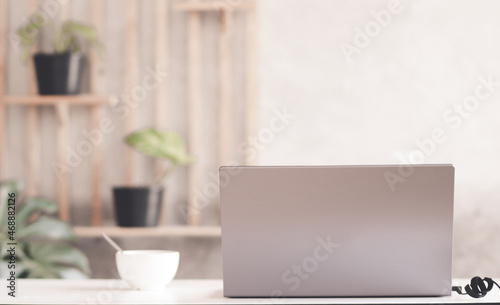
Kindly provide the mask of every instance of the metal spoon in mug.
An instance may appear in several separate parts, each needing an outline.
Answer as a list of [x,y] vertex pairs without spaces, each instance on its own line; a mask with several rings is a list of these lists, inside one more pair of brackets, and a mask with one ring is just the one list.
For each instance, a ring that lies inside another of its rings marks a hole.
[[107,242],[115,249],[119,252],[123,252],[123,251],[109,236],[104,233],[102,233],[102,235]]

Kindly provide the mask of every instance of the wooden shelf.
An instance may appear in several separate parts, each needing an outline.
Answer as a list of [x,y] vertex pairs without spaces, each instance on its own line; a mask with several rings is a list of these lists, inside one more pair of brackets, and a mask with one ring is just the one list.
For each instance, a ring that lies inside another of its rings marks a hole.
[[229,1],[228,3],[213,1],[208,2],[198,1],[189,1],[175,2],[173,6],[174,10],[187,11],[206,11],[229,10],[250,10],[255,8],[255,1],[249,0],[244,1],[234,2]]
[[0,97],[0,103],[14,105],[54,105],[62,103],[65,103],[73,105],[101,105],[108,104],[113,96],[104,96],[81,94],[83,95],[18,95],[20,96],[12,95],[8,95]]
[[80,237],[100,237],[102,232],[113,237],[221,237],[221,228],[218,226],[170,226],[148,227],[135,227],[131,228],[112,226],[75,226],[73,228],[76,235]]

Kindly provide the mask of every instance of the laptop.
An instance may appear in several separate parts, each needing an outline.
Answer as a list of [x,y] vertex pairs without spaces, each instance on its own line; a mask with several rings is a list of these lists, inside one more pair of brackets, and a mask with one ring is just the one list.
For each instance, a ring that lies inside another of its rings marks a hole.
[[437,165],[311,166],[275,166],[221,167],[219,171],[222,237],[224,297],[338,297],[409,296],[442,296],[451,294],[454,181],[454,167],[448,164]]

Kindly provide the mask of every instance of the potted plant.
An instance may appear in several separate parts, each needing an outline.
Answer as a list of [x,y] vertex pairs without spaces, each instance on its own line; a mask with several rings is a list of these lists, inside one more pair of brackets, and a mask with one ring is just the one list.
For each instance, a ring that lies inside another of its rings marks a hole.
[[53,20],[40,13],[36,13],[17,32],[20,44],[23,49],[22,58],[23,62],[27,62],[33,45],[38,42],[42,29],[46,28],[49,30],[43,34],[49,34],[53,49],[53,53],[38,53],[34,55],[35,68],[39,94],[42,95],[56,95],[79,94],[81,91],[82,76],[86,60],[86,56],[81,51],[81,47],[85,43],[96,48],[102,55],[102,45],[99,43],[96,30],[93,26],[70,20],[62,22]]
[[[1,274],[6,275],[14,270],[16,278],[87,278],[90,273],[89,263],[87,258],[79,249],[71,244],[76,238],[68,224],[51,215],[57,212],[58,208],[57,204],[42,198],[29,198],[22,200],[21,192],[24,186],[18,181],[7,181],[0,184],[0,243],[5,246],[1,256]],[[9,243],[15,243],[12,247]]]
[[128,135],[125,139],[126,143],[130,145],[145,155],[155,158],[159,158],[167,160],[169,164],[161,178],[152,185],[129,187],[131,186],[113,187],[113,193],[115,213],[118,226],[127,227],[157,226],[162,203],[165,182],[168,177],[177,166],[191,163],[195,160],[187,154],[184,138],[178,133],[171,131],[152,128],[147,128]]

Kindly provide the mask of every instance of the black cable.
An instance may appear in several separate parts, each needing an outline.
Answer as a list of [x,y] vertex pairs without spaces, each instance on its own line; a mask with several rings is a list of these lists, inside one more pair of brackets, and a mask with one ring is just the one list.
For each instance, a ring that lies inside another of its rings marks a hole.
[[[486,276],[483,280],[479,276],[475,276],[475,277],[471,279],[471,283],[465,286],[465,292],[462,291],[462,287],[458,286],[452,286],[452,290],[460,294],[460,295],[464,295],[468,294],[470,296],[474,298],[481,298],[485,296],[495,285],[500,289],[500,285],[490,278]],[[487,287],[485,284],[486,281]]]

